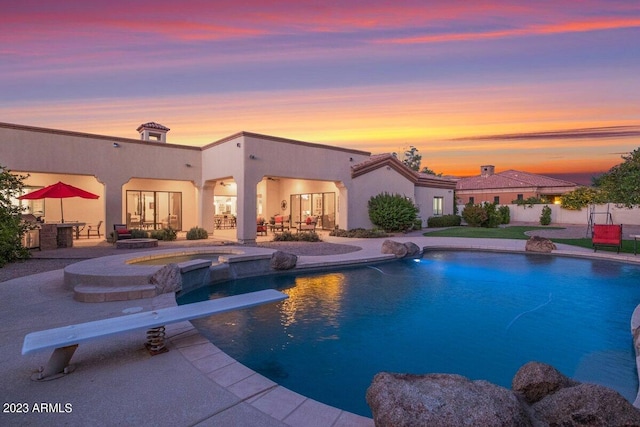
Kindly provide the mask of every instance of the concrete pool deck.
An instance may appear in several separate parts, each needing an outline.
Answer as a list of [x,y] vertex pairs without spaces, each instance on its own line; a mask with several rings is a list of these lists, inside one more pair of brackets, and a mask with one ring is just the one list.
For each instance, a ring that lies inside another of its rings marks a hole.
[[[50,352],[24,356],[20,353],[24,336],[29,332],[122,315],[135,310],[149,310],[175,305],[175,298],[170,294],[140,300],[97,303],[82,303],[73,300],[72,292],[64,287],[63,270],[57,270],[0,282],[0,320],[2,327],[0,334],[0,372],[2,379],[3,412],[0,416],[0,425],[174,425],[183,426],[373,426],[373,421],[317,402],[283,388],[236,362],[198,334],[188,321],[167,327],[170,352],[157,356],[149,356],[142,344],[145,338],[143,332],[124,334],[81,344],[71,362],[78,367],[75,372],[60,379],[39,383],[30,380],[31,373],[48,360]],[[524,251],[525,240],[443,238],[423,236],[420,232],[391,238],[401,242],[412,241],[422,248],[473,249],[519,252]],[[299,256],[300,268],[316,268],[381,259],[380,249],[383,239],[342,239],[322,236],[325,241],[362,247],[359,251],[338,255],[316,256]],[[603,251],[559,245],[555,254],[590,257],[640,263],[640,256]],[[89,248],[73,248],[76,257],[82,258],[80,252]],[[15,413],[16,409],[26,409],[29,413]]]

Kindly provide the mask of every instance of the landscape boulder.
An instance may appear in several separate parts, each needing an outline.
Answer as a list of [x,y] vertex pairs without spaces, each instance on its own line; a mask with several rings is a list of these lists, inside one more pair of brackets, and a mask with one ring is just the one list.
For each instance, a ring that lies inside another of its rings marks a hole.
[[149,283],[155,286],[158,294],[182,291],[182,277],[180,268],[176,263],[171,263],[164,266],[151,276]]
[[372,411],[375,427],[428,426],[499,426],[527,426],[532,425],[525,410],[514,393],[507,389],[485,381],[472,381],[460,375],[434,374],[420,375],[387,373],[383,372],[376,375],[366,394],[366,399]]
[[549,253],[557,249],[556,245],[549,239],[543,237],[537,236],[531,236],[527,241],[525,247],[525,251],[544,253]]
[[404,243],[404,244],[407,249],[407,254],[404,256],[411,258],[418,258],[422,256],[422,250],[419,246],[412,242],[406,242],[408,243]]
[[543,363],[531,361],[527,363],[520,368],[512,380],[512,390],[521,394],[525,401],[530,404],[534,403],[564,387],[569,387],[578,384],[558,371],[552,366]]
[[405,244],[398,242],[390,240],[385,240],[382,245],[381,253],[386,254],[392,254],[399,258],[404,258],[407,254],[407,248]]
[[297,263],[297,255],[288,253],[281,251],[277,251],[272,254],[270,264],[271,268],[275,270],[286,270],[291,269],[295,267]]
[[533,426],[640,426],[640,411],[616,391],[600,385],[580,383],[570,379],[551,366],[537,362],[528,362],[518,371],[512,381],[513,391],[484,381],[472,381],[459,375],[447,374],[427,374],[423,375],[380,373],[375,376],[366,394],[366,399],[371,409],[376,427],[476,425]]
[[640,411],[617,392],[604,386],[593,384],[584,383],[571,387],[563,388],[535,403],[532,407],[538,418],[549,425],[562,426],[640,426]]

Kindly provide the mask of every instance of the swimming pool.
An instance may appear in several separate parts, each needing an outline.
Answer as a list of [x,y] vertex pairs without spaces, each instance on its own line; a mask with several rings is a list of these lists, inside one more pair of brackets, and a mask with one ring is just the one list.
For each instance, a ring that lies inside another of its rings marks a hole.
[[193,322],[200,331],[230,356],[283,386],[321,402],[362,415],[370,416],[364,393],[378,371],[420,373],[457,373],[473,379],[484,379],[509,388],[513,376],[520,366],[531,360],[549,363],[576,380],[610,385],[633,402],[637,389],[637,378],[630,326],[631,314],[640,301],[640,268],[615,262],[534,255],[444,251],[427,253],[419,262],[403,261],[325,273],[269,276],[228,282],[179,297],[180,304],[267,288],[276,288],[291,296],[284,302],[226,314]]

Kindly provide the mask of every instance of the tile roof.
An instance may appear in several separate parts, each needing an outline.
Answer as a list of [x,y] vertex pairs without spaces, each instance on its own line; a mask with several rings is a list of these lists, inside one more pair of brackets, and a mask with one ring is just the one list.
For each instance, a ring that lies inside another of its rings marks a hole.
[[438,176],[414,171],[408,167],[396,157],[388,152],[381,154],[371,155],[368,159],[353,166],[352,167],[352,177],[357,177],[382,167],[390,167],[418,186],[424,186],[440,188],[455,188],[455,182],[452,178]]
[[158,123],[154,122],[148,122],[143,124],[142,124],[135,130],[139,131],[144,128],[159,129],[157,130],[169,131],[170,129]]
[[457,181],[456,190],[462,190],[496,189],[513,188],[540,187],[575,187],[579,184],[545,176],[514,170],[505,171],[486,176],[481,175],[472,177],[462,178]]

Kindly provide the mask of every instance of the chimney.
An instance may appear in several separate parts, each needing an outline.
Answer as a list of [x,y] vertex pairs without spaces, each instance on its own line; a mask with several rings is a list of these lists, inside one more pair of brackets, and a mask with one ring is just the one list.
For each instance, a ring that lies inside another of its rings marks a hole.
[[170,129],[160,124],[153,122],[149,122],[140,125],[137,130],[140,134],[140,139],[144,141],[151,142],[155,142],[166,143],[166,134]]
[[490,176],[494,174],[495,166],[491,165],[484,165],[482,166],[481,167],[481,175],[482,177],[486,177]]

